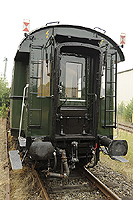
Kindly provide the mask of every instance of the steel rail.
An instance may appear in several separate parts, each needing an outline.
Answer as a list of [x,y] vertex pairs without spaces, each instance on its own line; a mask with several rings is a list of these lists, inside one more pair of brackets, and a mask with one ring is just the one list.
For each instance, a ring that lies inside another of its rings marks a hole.
[[32,165],[33,172],[36,177],[38,181],[39,187],[40,187],[42,192],[41,191],[41,196],[43,200],[50,200],[50,198],[48,196],[46,189],[45,189],[43,184],[40,178],[38,173],[37,172]]
[[126,125],[126,124],[119,123],[118,122],[116,127],[120,129],[128,132],[133,133],[133,126]]
[[84,168],[86,171],[86,175],[92,183],[100,189],[100,191],[101,191],[106,195],[108,199],[113,200],[121,200],[121,198],[120,198],[114,193],[105,185],[96,177],[85,167]]

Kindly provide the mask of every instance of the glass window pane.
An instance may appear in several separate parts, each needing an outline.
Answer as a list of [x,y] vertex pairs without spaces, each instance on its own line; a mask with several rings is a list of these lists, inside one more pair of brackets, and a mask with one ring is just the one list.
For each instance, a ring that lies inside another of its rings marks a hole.
[[51,63],[49,60],[48,64],[47,66],[46,61],[44,61],[43,74],[43,85],[42,92],[42,96],[48,96],[46,97],[50,96],[50,77]]
[[81,98],[81,74],[82,64],[78,63],[66,62],[66,78],[65,91],[67,95],[68,98]]
[[[51,66],[51,62],[49,61],[47,66],[46,61],[44,61],[43,70],[43,78],[42,76],[41,65],[39,65],[38,70],[38,77],[40,77],[38,80],[38,93],[42,93],[43,94],[38,94],[38,96],[42,96],[49,97],[50,95],[50,76]],[[43,85],[42,82],[42,77],[43,79]]]

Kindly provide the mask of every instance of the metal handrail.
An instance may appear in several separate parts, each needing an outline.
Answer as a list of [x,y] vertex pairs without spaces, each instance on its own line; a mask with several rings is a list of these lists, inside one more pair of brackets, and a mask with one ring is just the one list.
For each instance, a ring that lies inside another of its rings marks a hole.
[[29,86],[29,84],[25,84],[27,85],[24,87],[23,93],[23,97],[21,111],[20,123],[19,130],[19,137],[17,138],[21,139],[20,138],[22,127],[22,122],[23,116],[23,112],[25,104],[24,102],[26,94],[26,90]]

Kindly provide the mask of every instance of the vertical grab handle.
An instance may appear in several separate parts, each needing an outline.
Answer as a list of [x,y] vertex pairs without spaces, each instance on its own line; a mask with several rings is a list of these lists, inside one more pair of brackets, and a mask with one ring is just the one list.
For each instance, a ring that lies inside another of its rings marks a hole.
[[25,104],[24,102],[26,94],[26,90],[29,86],[29,84],[25,84],[27,85],[24,87],[23,93],[23,97],[21,111],[20,123],[19,130],[19,137],[18,138],[20,139],[21,132],[22,126],[23,112]]

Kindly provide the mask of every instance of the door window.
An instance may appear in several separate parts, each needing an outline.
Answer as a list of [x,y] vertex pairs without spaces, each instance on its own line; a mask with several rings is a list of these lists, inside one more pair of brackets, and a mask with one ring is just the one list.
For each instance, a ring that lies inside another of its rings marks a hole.
[[67,62],[66,65],[66,82],[65,93],[66,93],[68,98],[81,98],[81,74],[82,64],[78,63]]
[[65,56],[67,57],[63,57],[61,61],[61,72],[60,81],[63,88],[63,93],[67,95],[67,98],[78,99],[85,99],[85,59],[83,58],[79,58],[72,56]]
[[50,95],[50,80],[51,68],[51,64],[50,60],[47,64],[46,61],[44,61],[43,65],[43,69],[41,63],[38,67],[38,77],[41,77],[39,78],[38,79],[38,94],[39,92],[38,96],[40,96],[49,97]]

